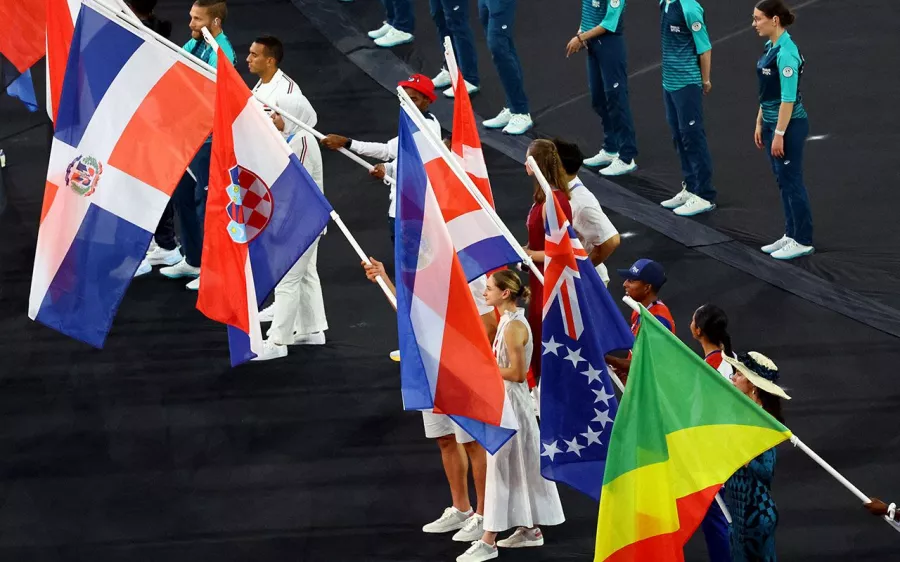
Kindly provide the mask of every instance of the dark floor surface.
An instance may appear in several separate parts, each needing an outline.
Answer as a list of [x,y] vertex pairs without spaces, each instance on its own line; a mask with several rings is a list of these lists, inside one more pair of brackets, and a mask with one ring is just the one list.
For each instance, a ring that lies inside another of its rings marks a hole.
[[[416,561],[453,560],[466,546],[420,532],[421,525],[437,516],[449,500],[436,446],[424,438],[418,414],[401,412],[398,368],[385,357],[396,345],[395,318],[377,288],[364,281],[354,253],[334,229],[323,241],[319,261],[331,329],[326,347],[295,350],[284,360],[229,369],[224,331],[194,309],[196,295],[157,274],[138,279],[127,293],[104,351],[90,349],[28,320],[25,314],[46,159],[46,130],[41,127],[14,134],[40,122],[5,98],[0,99],[0,142],[11,162],[4,174],[9,206],[0,217],[0,398],[0,559],[8,561]],[[666,264],[670,280],[663,292],[684,338],[693,308],[713,300],[730,313],[737,348],[761,350],[777,360],[794,400],[786,406],[789,427],[865,491],[890,499],[900,497],[896,412],[900,403],[895,371],[900,355],[896,339],[761,281],[613,212],[616,227],[629,234],[611,264],[620,267],[648,255]],[[240,54],[261,31],[288,37],[285,70],[298,81],[319,112],[320,127],[371,140],[395,135],[397,107],[392,95],[350,63],[289,2],[230,1],[229,33]],[[890,560],[896,554],[898,534],[862,511],[856,499],[807,458],[788,446],[781,446],[774,491],[782,517],[778,531],[779,555],[786,561]],[[380,258],[391,253],[384,218],[388,191],[338,155],[326,155],[326,194],[368,253]],[[519,561],[591,560],[597,505],[568,489],[561,489],[568,523],[546,530],[547,547],[502,555]],[[531,189],[520,164],[492,149],[485,150],[499,213],[521,238]],[[162,1],[160,14],[183,23],[182,2]],[[688,544],[687,560],[705,560],[702,539]],[[675,167],[646,147],[641,166],[652,171],[654,158]],[[722,94],[727,90],[725,68],[715,75]],[[710,9],[710,22],[726,22],[721,9]],[[800,12],[804,21],[814,8],[834,5],[824,0]],[[631,50],[652,62],[653,48]],[[420,18],[423,39],[431,23]],[[477,110],[492,95],[489,84]],[[348,9],[366,9],[367,0]]]

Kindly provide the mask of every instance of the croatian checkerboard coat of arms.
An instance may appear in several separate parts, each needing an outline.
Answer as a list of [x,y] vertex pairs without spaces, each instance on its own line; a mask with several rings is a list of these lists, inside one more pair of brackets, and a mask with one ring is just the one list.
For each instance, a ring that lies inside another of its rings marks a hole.
[[273,198],[269,187],[253,172],[240,166],[235,166],[229,169],[231,183],[227,189],[231,203],[225,208],[230,219],[227,229],[230,236],[234,242],[244,244],[248,243],[258,236],[265,228],[269,222],[273,208]]

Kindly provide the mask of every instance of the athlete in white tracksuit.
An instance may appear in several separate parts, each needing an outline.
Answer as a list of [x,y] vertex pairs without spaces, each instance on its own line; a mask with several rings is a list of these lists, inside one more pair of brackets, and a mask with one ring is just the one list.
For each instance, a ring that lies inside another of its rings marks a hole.
[[[265,347],[259,358],[263,360],[286,356],[288,345],[296,344],[319,345],[325,343],[324,331],[328,329],[320,280],[317,271],[317,255],[319,239],[318,237],[276,286],[274,304],[260,313],[261,321],[272,321]],[[267,103],[276,106],[311,127],[317,124],[317,114],[296,83],[277,67],[283,52],[279,41],[271,37],[261,37],[252,44],[248,61],[251,71],[260,76],[260,80],[253,89],[254,93]],[[287,141],[293,151],[320,189],[324,191],[322,159],[317,139],[299,126],[271,112],[275,124]]]

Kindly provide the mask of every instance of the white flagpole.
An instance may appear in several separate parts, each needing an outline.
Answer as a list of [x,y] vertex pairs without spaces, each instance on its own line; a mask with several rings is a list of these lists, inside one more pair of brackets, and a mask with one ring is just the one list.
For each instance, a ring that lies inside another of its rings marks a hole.
[[[121,19],[135,27],[144,35],[149,37],[168,48],[191,63],[195,69],[215,82],[216,76],[215,69],[175,44],[142,25],[137,17],[129,9],[127,14],[117,11],[104,4],[102,0],[83,0],[83,3],[102,12],[109,17]],[[255,98],[269,107],[285,119],[298,126],[318,139],[322,139],[326,136],[282,109],[266,102],[254,93]],[[375,169],[373,165],[345,148],[338,149],[338,151],[370,172]],[[386,175],[383,180],[390,184],[395,183],[394,178]],[[118,2],[123,0],[112,0]]]
[[[337,225],[359,257],[369,266],[371,262],[355,238],[346,226],[337,212],[333,208],[329,215]],[[279,141],[278,145],[282,148],[285,154],[289,156],[293,154],[293,152],[286,142],[280,132],[275,128],[274,124],[269,120],[269,125],[267,128]],[[397,308],[396,298],[387,285],[383,278],[380,275],[376,277],[376,281],[393,307]],[[204,27],[202,31],[205,40],[213,49],[218,49],[218,45],[208,29]]]
[[424,117],[406,93],[402,87],[398,87],[397,91],[401,101],[401,105],[436,152],[441,155],[450,168],[500,230],[506,240],[516,251],[522,259],[529,267],[533,275],[543,284],[543,276],[530,257],[525,252],[509,230],[474,184],[469,176],[461,167],[458,161],[453,154],[439,138],[435,138],[434,133],[430,130]]

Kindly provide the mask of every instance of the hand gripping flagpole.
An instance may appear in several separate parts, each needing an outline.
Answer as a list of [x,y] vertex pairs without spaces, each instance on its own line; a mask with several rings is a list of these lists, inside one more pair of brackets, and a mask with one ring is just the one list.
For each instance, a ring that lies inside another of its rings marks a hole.
[[506,240],[516,251],[522,259],[529,267],[533,275],[543,284],[543,276],[534,263],[530,256],[525,253],[521,246],[478,189],[453,154],[439,138],[435,138],[434,133],[430,130],[424,117],[406,93],[401,86],[396,89],[403,108],[432,147],[445,161],[453,172],[499,229]]
[[[371,265],[371,262],[355,238],[346,226],[337,212],[333,208],[329,215],[337,225],[348,241],[353,249],[366,265]],[[279,131],[275,128],[274,124],[270,122],[270,126],[266,128],[275,136],[279,139],[278,145],[282,148],[287,156],[293,155],[293,152],[288,145]],[[380,275],[376,277],[376,281],[393,307],[397,308],[396,298],[387,285],[384,279]],[[218,45],[208,29],[204,27],[202,31],[205,40],[213,49],[218,49]]]
[[[793,445],[807,455],[861,501],[864,503],[870,503],[871,499],[839,472],[805,444],[797,436],[792,434],[790,441]],[[623,300],[626,304],[637,312],[641,311],[641,305],[626,295]],[[885,521],[890,522],[889,518],[885,516]]]
[[[200,59],[144,26],[131,10],[126,7],[124,11],[119,11],[124,0],[108,0],[120,6],[117,10],[105,4],[105,0],[81,0],[87,5],[102,12],[108,17],[123,20],[139,30],[143,35],[148,36],[157,42],[168,48],[192,64],[194,68],[215,82],[216,76],[215,69],[210,66]],[[269,107],[284,118],[320,140],[326,137],[323,134],[280,108],[267,102],[255,93],[252,95],[259,101]],[[338,151],[370,172],[374,170],[374,166],[354,153],[345,148],[338,149]],[[384,181],[390,184],[395,184],[395,179],[385,174]]]

